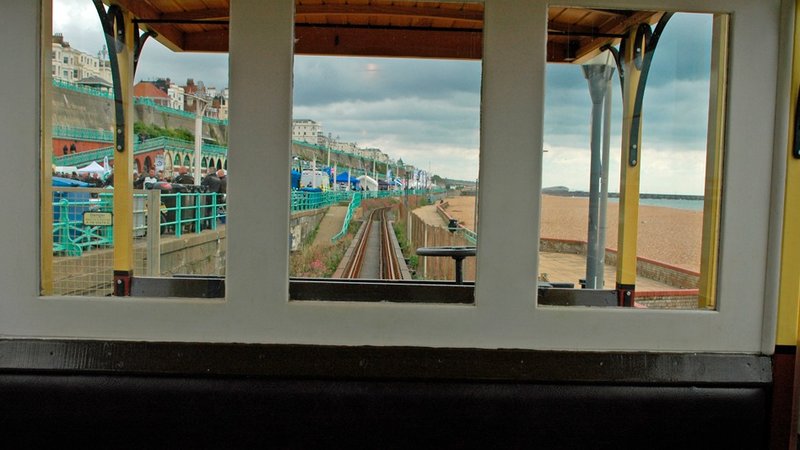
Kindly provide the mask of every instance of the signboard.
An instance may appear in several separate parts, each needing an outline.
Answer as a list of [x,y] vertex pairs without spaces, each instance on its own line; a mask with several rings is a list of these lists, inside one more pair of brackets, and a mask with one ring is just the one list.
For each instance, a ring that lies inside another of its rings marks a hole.
[[113,222],[113,217],[111,212],[96,212],[85,211],[83,214],[83,226],[111,226]]
[[165,163],[164,156],[163,154],[161,155],[156,155],[155,160],[155,167],[157,171],[163,171],[165,167]]

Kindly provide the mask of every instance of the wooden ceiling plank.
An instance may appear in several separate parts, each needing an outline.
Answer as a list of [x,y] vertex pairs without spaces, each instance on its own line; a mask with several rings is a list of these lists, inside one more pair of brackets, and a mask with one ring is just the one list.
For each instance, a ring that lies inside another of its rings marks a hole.
[[482,50],[482,37],[480,31],[461,31],[399,30],[389,30],[306,27],[296,28],[295,36],[297,40],[295,47],[295,54],[357,56],[402,57],[454,59],[480,59]]
[[440,18],[454,19],[477,23],[482,26],[483,20],[483,11],[452,10],[439,8],[423,7],[389,6],[363,5],[324,4],[326,5],[297,5],[295,9],[296,16],[306,16],[323,15],[328,16],[351,15],[384,16],[390,16],[433,19]]
[[[176,51],[182,51],[183,47],[183,33],[174,26],[165,24],[149,24],[144,27],[154,31],[158,34],[157,40],[171,50]],[[158,16],[159,12],[153,8],[148,3],[138,0],[114,0],[113,3],[117,4],[124,9],[131,12],[137,18],[153,18]]]
[[592,27],[583,26],[574,24],[568,23],[549,21],[548,24],[548,31],[553,31],[561,33],[570,33],[583,34],[598,33],[599,29]]
[[155,18],[163,20],[222,20],[229,19],[230,13],[228,8],[220,8],[216,9],[195,10],[180,12],[164,13]]
[[[620,17],[609,22],[598,31],[608,34],[623,34],[629,29],[643,23],[651,24],[657,22],[663,13],[651,11],[640,11],[626,17]],[[576,53],[576,62],[581,62],[596,56],[599,52],[599,48],[607,44],[616,44],[620,39],[603,37],[588,40],[580,46]]]
[[214,30],[195,33],[187,33],[184,38],[185,43],[184,47],[184,51],[189,52],[219,52],[224,53],[229,51],[229,29],[218,29]]

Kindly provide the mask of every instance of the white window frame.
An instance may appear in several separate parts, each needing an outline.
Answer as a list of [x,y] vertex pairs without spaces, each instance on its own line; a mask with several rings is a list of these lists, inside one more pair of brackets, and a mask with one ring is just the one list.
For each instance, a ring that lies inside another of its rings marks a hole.
[[[539,196],[543,126],[547,1],[484,0],[485,12],[481,123],[481,231],[474,305],[380,304],[288,301],[289,166],[292,127],[293,0],[232,0],[230,47],[230,149],[236,156],[230,160],[227,285],[226,300],[180,299],[39,297],[39,154],[43,125],[40,103],[50,92],[45,46],[50,48],[51,20],[49,0],[42,9],[36,2],[1,2],[0,15],[9,19],[1,30],[0,59],[19,62],[0,66],[0,86],[9,86],[0,114],[0,143],[14,170],[6,170],[0,200],[6,212],[0,222],[0,336],[119,339],[157,341],[188,341],[541,349],[768,352],[774,341],[774,299],[764,293],[775,274],[766,269],[777,257],[770,249],[769,228],[780,215],[770,211],[774,152],[785,152],[780,136],[786,120],[776,102],[785,64],[779,65],[780,0],[636,0],[561,0],[553,6],[610,7],[732,13],[723,217],[717,312],[640,310],[617,308],[557,308],[536,306]],[[522,193],[511,218],[506,204],[510,192]],[[271,89],[247,89],[267,85]]]

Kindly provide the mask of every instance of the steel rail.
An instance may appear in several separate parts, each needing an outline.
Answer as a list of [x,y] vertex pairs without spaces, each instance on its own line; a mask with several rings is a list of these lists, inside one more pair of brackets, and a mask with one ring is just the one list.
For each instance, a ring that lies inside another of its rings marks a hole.
[[363,262],[364,255],[366,251],[369,235],[376,210],[373,210],[370,214],[368,219],[362,227],[362,232],[358,241],[355,245],[355,249],[343,273],[342,278],[358,278],[360,274]]
[[394,232],[387,219],[386,208],[381,208],[371,211],[366,222],[362,227],[357,241],[354,245],[352,254],[346,265],[341,278],[346,278],[351,279],[359,277],[363,266],[364,257],[369,243],[371,228],[375,220],[379,218],[380,222],[380,240],[377,244],[380,246],[379,271],[381,279],[395,280],[402,279],[402,275],[391,235]]
[[402,276],[396,253],[395,248],[391,235],[393,231],[386,217],[386,210],[383,208],[381,215],[382,226],[381,247],[381,270],[382,278],[392,280],[402,279]]

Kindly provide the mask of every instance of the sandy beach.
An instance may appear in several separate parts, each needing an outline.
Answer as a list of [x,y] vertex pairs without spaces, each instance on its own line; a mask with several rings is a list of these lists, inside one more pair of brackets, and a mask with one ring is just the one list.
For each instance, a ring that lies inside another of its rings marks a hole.
[[[639,218],[638,255],[644,257],[698,272],[700,261],[702,225],[702,212],[644,205],[640,207]],[[588,198],[578,198],[543,195],[542,210],[541,237],[587,241]],[[475,197],[448,197],[448,212],[459,220],[467,228],[474,229],[474,213]],[[618,203],[609,201],[607,216],[606,247],[616,249],[617,243]]]

